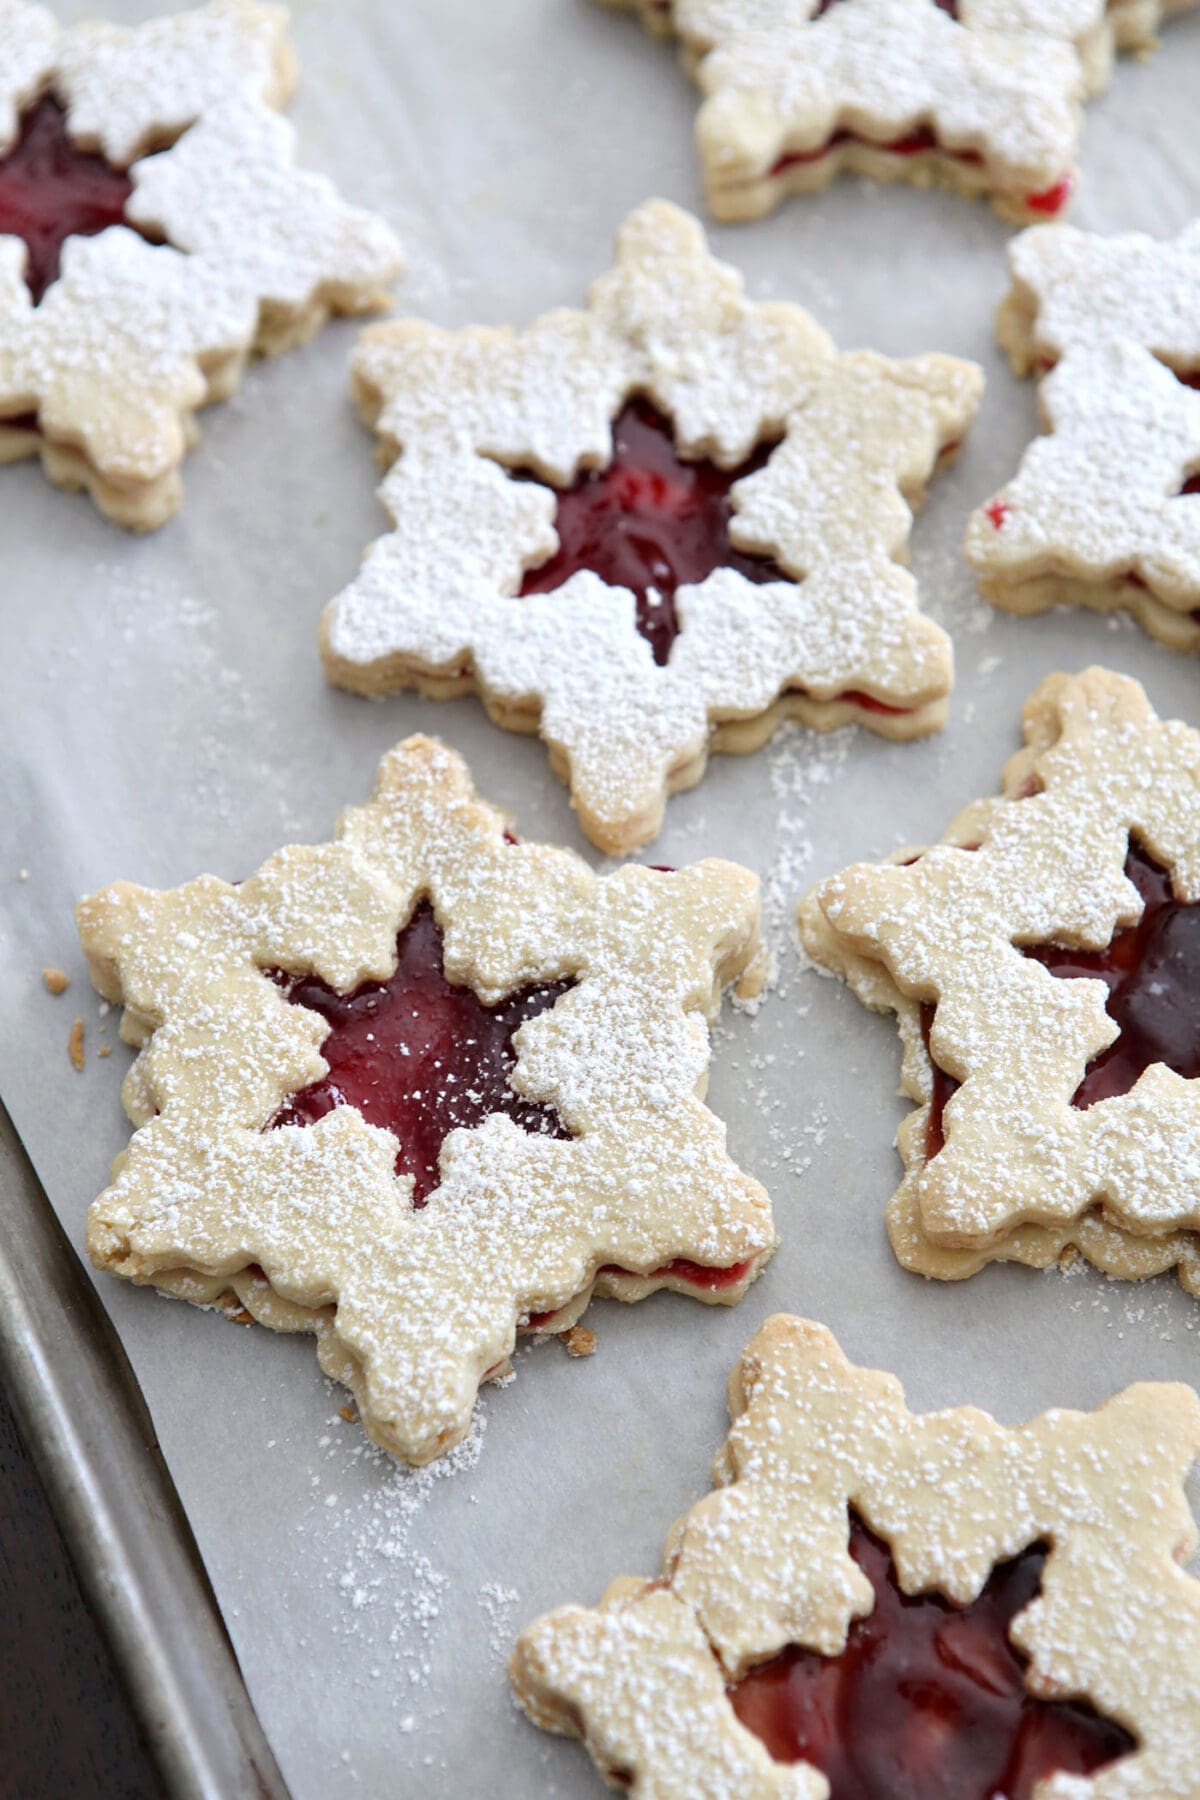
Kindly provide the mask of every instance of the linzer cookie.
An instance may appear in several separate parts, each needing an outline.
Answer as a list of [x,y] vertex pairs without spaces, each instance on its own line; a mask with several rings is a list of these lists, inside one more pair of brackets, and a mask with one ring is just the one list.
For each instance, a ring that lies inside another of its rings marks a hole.
[[509,1667],[514,1690],[532,1720],[546,1729],[581,1737],[607,1780],[657,1800],[820,1800],[828,1794],[862,1800],[1169,1800],[1194,1796],[1200,1747],[1200,1584],[1181,1567],[1198,1542],[1183,1483],[1200,1453],[1200,1404],[1189,1386],[1161,1383],[1132,1385],[1090,1414],[1056,1409],[1011,1430],[971,1406],[914,1416],[894,1376],[850,1365],[827,1329],[777,1314],[753,1337],[729,1384],[732,1430],[714,1465],[715,1489],[673,1527],[659,1578],[615,1581],[596,1609],[564,1606],[523,1631]]
[[1030,445],[1015,478],[972,515],[965,545],[985,597],[1006,610],[1030,614],[1060,603],[1131,612],[1151,634],[1179,649],[1200,649],[1200,228],[1194,224],[1171,242],[1136,234],[1106,238],[1060,226],[1029,230],[1010,246],[1011,290],[998,311],[998,335],[1017,373],[1045,375],[1039,398],[1045,433]]
[[912,515],[935,468],[952,454],[977,410],[982,380],[976,365],[933,354],[895,362],[866,351],[839,355],[823,330],[795,305],[747,302],[736,272],[711,257],[696,221],[665,202],[646,203],[623,225],[614,269],[593,284],[586,310],[547,312],[523,333],[481,328],[453,332],[405,319],[365,331],[354,361],[354,392],[390,466],[380,494],[396,525],[369,549],[361,573],[325,610],[321,648],[331,680],[367,695],[407,687],[441,699],[477,690],[497,724],[543,736],[589,836],[606,850],[625,853],[655,836],[667,794],[699,781],[710,749],[753,750],[788,716],[822,728],[858,721],[889,737],[917,737],[942,725],[952,676],[950,640],[918,610],[916,584],[902,563]]
[[18,0],[0,0],[0,463],[38,455],[48,476],[64,487],[87,490],[110,519],[139,530],[159,527],[180,504],[180,464],[195,435],[194,410],[235,390],[251,352],[279,352],[306,340],[330,314],[374,310],[399,266],[398,245],[382,220],[342,202],[328,179],[294,168],[294,132],[279,114],[295,83],[284,9],[250,0],[222,0],[130,29],[91,23],[60,30],[47,9]]
[[135,1133],[89,1217],[88,1246],[96,1266],[279,1329],[314,1333],[322,1368],[352,1390],[367,1432],[396,1456],[420,1464],[448,1449],[467,1432],[479,1383],[507,1371],[516,1333],[556,1334],[574,1325],[594,1292],[633,1301],[665,1286],[719,1304],[738,1300],[775,1246],[767,1196],[726,1154],[723,1126],[702,1103],[712,1019],[724,984],[760,982],[757,880],[738,866],[712,859],[676,873],[629,867],[601,880],[572,852],[513,840],[501,813],[476,797],[463,762],[434,741],[413,737],[383,759],[372,801],[347,811],[331,844],[283,849],[239,887],[207,875],[167,893],[119,884],[82,902],[77,920],[97,988],[125,1008],[121,1034],[142,1048],[123,1090]]
[[1179,722],[1158,720],[1135,681],[1094,668],[1079,676],[1052,675],[1037,688],[1023,711],[1025,747],[1005,768],[1002,796],[969,805],[932,848],[902,852],[885,866],[857,865],[819,884],[800,909],[801,936],[812,958],[843,976],[867,1006],[897,1012],[905,1042],[903,1089],[917,1104],[898,1134],[906,1176],[888,1211],[893,1247],[906,1266],[944,1279],[970,1274],[992,1259],[1044,1265],[1075,1250],[1114,1275],[1133,1278],[1175,1267],[1185,1287],[1200,1295],[1200,1038],[1194,1026],[1200,979],[1200,736]]
[[[1001,215],[1020,222],[1060,213],[1071,199],[1083,100],[1089,87],[1102,86],[1112,60],[1112,29],[1102,0],[1063,0],[1036,9],[1019,0],[860,0],[680,0],[668,6],[638,0],[634,8],[658,33],[673,30],[703,95],[695,135],[709,209],[720,220],[761,217],[788,195],[823,190],[841,171],[988,196]],[[1147,12],[1145,33],[1154,36]]]

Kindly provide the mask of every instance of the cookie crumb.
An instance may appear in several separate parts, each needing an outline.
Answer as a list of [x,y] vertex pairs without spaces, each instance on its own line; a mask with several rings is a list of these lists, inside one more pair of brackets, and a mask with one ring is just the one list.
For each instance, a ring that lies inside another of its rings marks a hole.
[[42,969],[42,978],[44,986],[49,993],[56,996],[65,992],[69,984],[69,976],[62,970],[53,966],[48,966]]
[[340,1417],[348,1423],[352,1424],[357,1422],[357,1414],[355,1409],[351,1406],[347,1404],[339,1407],[338,1412]]
[[595,1353],[597,1346],[596,1333],[591,1329],[578,1324],[561,1334],[564,1346],[569,1356],[576,1358],[589,1357]]
[[107,1044],[102,1044],[97,1049],[96,1055],[100,1058],[105,1058],[111,1055],[112,1051],[112,1046]]
[[85,1058],[84,1047],[84,1022],[82,1017],[76,1017],[72,1025],[68,1040],[68,1052],[72,1065],[78,1073],[84,1069]]

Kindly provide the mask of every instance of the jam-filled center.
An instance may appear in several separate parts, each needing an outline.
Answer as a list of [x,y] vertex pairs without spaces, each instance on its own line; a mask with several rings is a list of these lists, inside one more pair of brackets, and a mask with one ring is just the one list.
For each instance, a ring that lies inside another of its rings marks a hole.
[[665,664],[680,627],[674,600],[679,586],[701,582],[716,569],[729,567],[756,583],[791,579],[772,559],[736,550],[729,538],[733,484],[764,467],[774,444],[762,445],[736,469],[726,470],[707,460],[683,460],[677,452],[671,422],[643,398],[629,401],[614,422],[612,456],[607,468],[586,471],[568,488],[558,490],[555,521],[560,546],[550,560],[526,572],[520,592],[525,595],[553,591],[582,569],[592,571],[610,585],[633,590],[638,631],[650,644],[657,664]]
[[528,1132],[562,1138],[570,1136],[553,1109],[518,1095],[509,1081],[518,1057],[512,1039],[521,1025],[548,1009],[572,984],[568,981],[519,989],[495,1006],[485,1005],[471,988],[448,982],[443,971],[443,933],[429,904],[421,905],[398,935],[396,972],[385,982],[365,984],[343,996],[315,976],[280,977],[289,1001],[320,1013],[331,1027],[320,1048],[329,1073],[284,1101],[270,1125],[310,1125],[341,1105],[353,1106],[368,1123],[393,1131],[399,1143],[395,1172],[413,1176],[415,1205],[422,1206],[439,1181],[438,1159],[443,1139],[453,1128],[475,1126],[492,1113],[503,1113]]
[[0,159],[0,234],[20,237],[26,246],[25,280],[36,304],[59,275],[62,246],[70,236],[93,236],[110,226],[126,223],[125,208],[133,189],[129,174],[110,165],[101,155],[79,149],[69,136],[65,110],[51,94],[31,105],[20,120],[17,140]]
[[1128,1733],[1081,1702],[1046,1702],[1031,1695],[1023,1682],[1027,1659],[1008,1639],[1011,1622],[1038,1593],[1047,1550],[1041,1543],[997,1567],[977,1600],[961,1608],[935,1593],[908,1596],[900,1590],[889,1549],[852,1517],[849,1550],[875,1591],[872,1612],[851,1624],[845,1649],[832,1658],[793,1644],[728,1689],[735,1712],[778,1762],[808,1761],[827,1777],[834,1800],[1031,1800],[1035,1785],[1055,1773],[1090,1774],[1136,1748]]
[[[1160,1062],[1185,1079],[1200,1077],[1200,902],[1183,902],[1175,897],[1169,872],[1131,840],[1123,870],[1143,899],[1143,912],[1136,924],[1116,934],[1108,946],[1095,952],[1051,944],[1022,946],[1022,954],[1041,963],[1054,977],[1102,979],[1109,989],[1106,1009],[1119,1027],[1120,1036],[1089,1064],[1071,1102],[1075,1108],[1086,1109],[1097,1102],[1128,1093],[1147,1069]],[[925,1160],[932,1160],[944,1146],[944,1108],[960,1083],[934,1061],[929,1043],[936,1007],[928,1003],[921,1006],[921,1029],[932,1072],[932,1087],[925,1131]]]
[[1124,871],[1143,899],[1143,911],[1136,924],[1116,934],[1108,946],[1092,953],[1049,944],[1026,946],[1023,952],[1059,977],[1102,979],[1108,987],[1107,1011],[1120,1028],[1120,1036],[1090,1064],[1072,1102],[1084,1109],[1099,1101],[1128,1093],[1148,1067],[1161,1062],[1185,1079],[1200,1076],[1200,904],[1176,899],[1169,872],[1131,841]]

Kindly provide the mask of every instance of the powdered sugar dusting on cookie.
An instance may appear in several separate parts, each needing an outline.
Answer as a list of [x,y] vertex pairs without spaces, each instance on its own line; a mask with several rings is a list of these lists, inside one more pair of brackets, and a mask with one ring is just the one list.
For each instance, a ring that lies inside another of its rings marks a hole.
[[1108,238],[1062,226],[1039,227],[1019,235],[1009,250],[1011,286],[998,311],[997,334],[1017,373],[1046,375],[1039,401],[1048,433],[1029,447],[1016,478],[971,516],[966,549],[985,597],[1006,610],[1031,614],[1061,603],[1130,612],[1149,633],[1178,649],[1200,648],[1200,501],[1194,492],[1200,451],[1200,226],[1191,225],[1174,240],[1160,241],[1138,232]]
[[894,1377],[850,1366],[825,1328],[781,1315],[768,1320],[747,1348],[731,1386],[732,1432],[714,1467],[717,1488],[672,1529],[660,1580],[616,1582],[597,1610],[563,1607],[522,1632],[510,1668],[516,1695],[537,1724],[583,1736],[605,1773],[629,1775],[664,1800],[704,1793],[818,1798],[826,1785],[808,1763],[775,1763],[735,1715],[724,1684],[792,1642],[837,1655],[851,1619],[871,1608],[872,1590],[847,1552],[848,1510],[853,1507],[890,1546],[904,1592],[935,1590],[962,1605],[979,1595],[993,1566],[1041,1540],[1050,1544],[1039,1595],[1015,1619],[1011,1640],[1030,1655],[1028,1686],[1041,1697],[1082,1697],[1132,1731],[1136,1749],[1091,1778],[1052,1778],[1046,1790],[1105,1800],[1154,1800],[1189,1793],[1200,1743],[1200,1587],[1177,1566],[1197,1543],[1183,1482],[1200,1449],[1200,1408],[1190,1388],[1163,1384],[1129,1388],[1091,1415],[1055,1410],[1025,1426],[1007,1430],[973,1408],[913,1416]]
[[194,409],[234,390],[251,351],[283,349],[309,336],[332,311],[359,312],[377,306],[400,263],[395,238],[383,222],[344,203],[326,179],[296,170],[292,128],[273,112],[291,93],[293,60],[282,9],[248,0],[222,0],[130,30],[106,25],[79,25],[49,40],[40,9],[12,6],[0,9],[0,46],[9,39],[23,46],[9,92],[14,108],[50,82],[67,107],[67,131],[123,167],[136,157],[126,218],[162,242],[146,243],[125,226],[113,225],[93,238],[67,240],[60,278],[35,308],[24,285],[22,240],[0,236],[0,415],[37,413],[41,430],[28,439],[52,480],[88,491],[117,522],[144,529],[160,525],[180,502],[179,467],[191,439]]
[[1037,226],[1015,237],[1008,252],[1011,289],[1000,309],[1000,341],[1019,375],[1059,358],[1068,351],[1123,340],[1139,345],[1182,374],[1200,371],[1200,222],[1194,222],[1172,240],[1157,240],[1141,232],[1107,236],[1058,225]]
[[[1179,900],[1200,898],[1199,737],[1180,723],[1156,719],[1137,683],[1096,669],[1078,677],[1052,676],[1025,706],[1026,747],[1006,769],[1004,798],[973,803],[952,823],[943,842],[902,865],[859,865],[821,884],[801,910],[801,931],[812,956],[846,976],[869,1005],[897,1009],[909,1044],[905,1088],[924,1104],[900,1131],[908,1175],[890,1210],[893,1240],[903,1257],[929,1273],[966,1274],[997,1255],[1044,1263],[1071,1244],[1102,1267],[1130,1277],[1176,1266],[1189,1288],[1200,1279],[1195,1234],[1200,1224],[1200,1105],[1196,1084],[1155,1063],[1125,1093],[1082,1110],[1070,1104],[1089,1062],[1118,1035],[1100,980],[1058,981],[1020,947],[1050,942],[1099,949],[1139,916],[1142,902],[1123,872],[1131,835],[1171,873]],[[944,1144],[931,1158],[924,1147],[928,1074],[921,1080],[917,999],[936,1004],[929,1044],[932,1058],[960,1084],[945,1107]]]
[[[105,997],[125,1003],[124,1034],[144,1047],[126,1085],[126,1104],[139,1126],[115,1179],[90,1212],[89,1249],[100,1266],[207,1303],[230,1291],[251,1316],[277,1328],[312,1332],[324,1370],[352,1390],[369,1433],[401,1458],[424,1463],[464,1437],[478,1383],[506,1366],[517,1328],[537,1313],[570,1324],[595,1289],[631,1300],[666,1284],[721,1301],[737,1299],[775,1245],[765,1193],[727,1158],[723,1128],[698,1098],[709,1056],[708,1029],[724,983],[752,977],[758,952],[756,882],[745,870],[712,860],[670,875],[630,867],[601,880],[569,852],[505,841],[502,815],[476,798],[460,759],[430,740],[411,739],[383,760],[374,800],[345,814],[334,844],[281,851],[237,889],[208,876],[165,894],[119,885],[81,903],[78,920],[94,978]],[[571,983],[548,1009],[516,1031],[513,1087],[558,1115],[567,1137],[532,1136],[499,1112],[444,1138],[438,1187],[415,1212],[410,1177],[395,1175],[395,1138],[343,1105],[313,1123],[263,1131],[287,1097],[325,1074],[320,1048],[328,1023],[305,1005],[291,1005],[268,969],[314,974],[343,993],[392,972],[398,931],[427,894],[444,933],[445,974],[493,1004],[527,983]],[[673,1269],[676,1258],[735,1273],[712,1290]]]
[[1200,603],[1200,496],[1183,491],[1192,473],[1200,468],[1200,393],[1183,384],[1146,349],[1125,338],[1072,347],[1043,383],[1042,404],[1048,431],[1028,448],[1016,477],[970,517],[965,550],[987,597],[1009,609],[1029,613],[1070,598],[1098,607],[1124,605],[1136,612],[1144,600],[1156,608],[1144,621],[1152,631],[1163,615],[1175,615],[1180,633],[1197,635],[1190,614]]
[[1103,82],[1112,58],[1112,32],[1101,0],[1064,0],[1036,10],[1015,0],[968,0],[956,17],[925,0],[844,0],[819,8],[809,0],[675,0],[669,14],[704,98],[696,126],[709,206],[717,218],[736,219],[766,214],[786,193],[823,188],[844,168],[888,179],[937,180],[964,193],[991,193],[1003,213],[1028,219],[1062,207],[1069,195],[1084,91]]
[[26,4],[26,0],[0,0],[0,155],[9,148],[17,132],[20,113],[48,81],[54,67],[56,48],[60,38],[59,28],[49,9],[40,5]]
[[[901,563],[915,505],[942,454],[962,437],[978,405],[981,377],[973,365],[933,355],[895,363],[866,352],[839,357],[815,322],[792,305],[747,303],[735,273],[709,256],[697,224],[675,208],[652,201],[621,228],[616,268],[593,286],[588,311],[548,313],[523,335],[479,330],[452,334],[407,321],[365,332],[355,363],[359,401],[396,457],[381,492],[396,528],[370,548],[360,576],[328,606],[321,636],[332,679],[364,693],[410,686],[442,696],[477,686],[496,721],[526,730],[534,720],[569,780],[584,829],[606,850],[626,851],[653,837],[668,793],[699,779],[710,746],[752,749],[788,713],[822,726],[857,720],[894,736],[915,736],[940,724],[952,668],[946,635],[917,611],[915,582]],[[630,393],[646,394],[674,420],[682,453],[737,467],[759,440],[782,436],[765,467],[735,483],[730,537],[737,548],[772,558],[794,578],[756,585],[727,567],[676,594],[681,631],[661,665],[637,629],[633,595],[584,569],[552,593],[516,596],[523,572],[554,553],[554,494],[535,482],[511,480],[504,467],[525,467],[562,484],[611,457],[611,418]]]

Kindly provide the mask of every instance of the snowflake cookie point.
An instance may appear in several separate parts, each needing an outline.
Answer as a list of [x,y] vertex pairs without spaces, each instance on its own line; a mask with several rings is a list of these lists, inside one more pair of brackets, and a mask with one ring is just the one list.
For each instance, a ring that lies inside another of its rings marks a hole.
[[1087,1415],[1058,1409],[1011,1429],[970,1407],[914,1416],[895,1378],[850,1364],[827,1329],[776,1314],[755,1335],[730,1381],[731,1433],[713,1468],[716,1488],[671,1529],[659,1578],[613,1582],[597,1609],[562,1607],[522,1631],[509,1665],[517,1700],[540,1727],[581,1737],[606,1778],[662,1800],[709,1794],[817,1800],[831,1788],[880,1800],[933,1787],[968,1800],[1069,1792],[1080,1800],[1155,1800],[1191,1792],[1200,1733],[1194,1694],[1200,1674],[1200,1585],[1180,1567],[1198,1537],[1183,1484],[1200,1451],[1200,1401],[1182,1384],[1137,1384]]
[[915,581],[902,564],[913,514],[934,471],[954,453],[978,407],[983,379],[976,366],[936,354],[895,361],[865,351],[839,355],[823,330],[796,305],[747,301],[738,274],[710,256],[699,224],[673,206],[649,201],[621,227],[615,268],[592,284],[587,310],[548,312],[524,332],[475,328],[454,332],[406,320],[364,331],[354,360],[353,391],[389,465],[380,495],[395,527],[369,548],[359,576],[324,610],[320,648],[330,679],[362,694],[411,688],[442,699],[477,690],[497,724],[542,735],[590,838],[613,854],[634,850],[657,832],[667,796],[700,780],[710,749],[754,750],[788,716],[825,729],[853,721],[899,739],[940,727],[953,674],[949,639],[918,610]]
[[757,880],[745,869],[713,859],[670,874],[630,867],[599,878],[573,852],[514,840],[503,814],[476,795],[463,761],[433,739],[414,738],[384,757],[371,801],[346,811],[331,844],[282,850],[236,888],[209,875],[164,893],[119,883],[81,902],[77,921],[95,986],[124,1009],[122,1035],[141,1049],[123,1090],[135,1132],[89,1217],[88,1247],[97,1265],[164,1291],[315,1336],[322,1368],[351,1387],[367,1431],[395,1455],[419,1464],[465,1435],[478,1385],[506,1366],[518,1330],[549,1336],[574,1325],[594,1292],[632,1301],[665,1286],[725,1305],[740,1297],[775,1247],[767,1195],[728,1158],[722,1126],[700,1099],[721,990],[754,969],[759,955]]
[[1200,1043],[1190,1031],[1200,973],[1200,737],[1181,723],[1157,719],[1138,683],[1100,669],[1046,678],[1023,709],[1025,748],[1007,764],[1001,797],[972,804],[951,824],[940,844],[878,866],[860,864],[818,885],[800,907],[801,936],[814,961],[842,975],[867,1007],[896,1013],[904,1044],[903,1090],[918,1104],[899,1130],[905,1178],[888,1211],[893,1244],[904,1264],[947,1279],[973,1273],[988,1260],[1013,1259],[1041,1267],[1078,1252],[1109,1272],[1132,1279],[1174,1267],[1192,1292],[1200,1275],[1200,1211],[1195,1164],[1200,1125]]
[[396,239],[383,221],[343,202],[328,179],[295,168],[293,128],[274,111],[289,99],[296,72],[283,9],[253,0],[219,0],[131,28],[97,24],[59,29],[42,9],[18,0],[0,0],[0,51],[8,55],[0,85],[0,461],[39,456],[47,476],[64,487],[85,489],[113,521],[142,531],[159,527],[180,503],[180,465],[195,434],[195,409],[232,393],[252,352],[274,353],[305,341],[332,312],[361,312],[387,303],[387,287],[401,266]]
[[998,312],[997,334],[1017,373],[1043,377],[1039,398],[1044,433],[1030,445],[1012,482],[971,516],[965,548],[986,599],[1006,610],[1031,614],[1061,603],[1128,612],[1151,634],[1178,650],[1200,649],[1200,278],[1200,227],[1194,224],[1172,240],[1156,240],[1138,232],[1108,238],[1062,226],[1036,228],[1017,237],[1009,251],[1011,287]]

